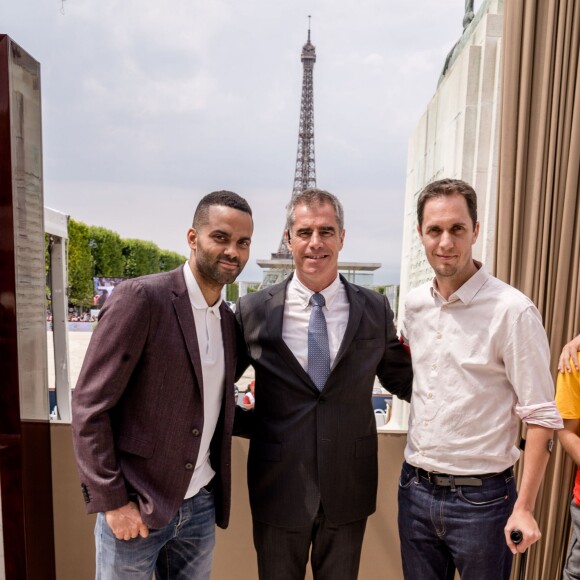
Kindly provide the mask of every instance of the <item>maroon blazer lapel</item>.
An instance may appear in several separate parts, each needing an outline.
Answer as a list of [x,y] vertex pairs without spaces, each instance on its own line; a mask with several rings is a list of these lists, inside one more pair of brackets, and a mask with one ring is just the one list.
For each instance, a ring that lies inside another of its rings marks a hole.
[[185,283],[182,270],[178,268],[175,272],[173,292],[174,292],[173,304],[179,323],[195,373],[200,394],[203,400],[203,378],[201,360],[199,352],[199,348],[191,304]]

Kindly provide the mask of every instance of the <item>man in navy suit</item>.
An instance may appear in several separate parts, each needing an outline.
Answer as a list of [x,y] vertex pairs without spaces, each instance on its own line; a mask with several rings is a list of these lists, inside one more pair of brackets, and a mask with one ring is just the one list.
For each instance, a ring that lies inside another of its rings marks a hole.
[[338,257],[345,237],[343,208],[337,197],[325,191],[310,188],[294,197],[287,211],[287,243],[295,262],[295,273],[282,283],[241,298],[235,311],[248,355],[239,354],[238,374],[250,363],[255,369],[255,410],[240,414],[244,423],[249,423],[251,432],[248,466],[248,482],[260,579],[267,580],[303,580],[310,551],[314,577],[318,580],[356,580],[367,517],[375,511],[377,484],[377,431],[371,400],[375,375],[389,391],[406,400],[410,400],[412,377],[410,358],[397,338],[390,306],[385,296],[350,283],[338,274]]
[[215,538],[215,524],[227,527],[230,509],[230,450],[234,412],[235,322],[233,313],[221,298],[222,285],[233,282],[248,260],[253,224],[250,208],[245,200],[233,192],[222,191],[206,195],[199,204],[187,237],[191,252],[188,262],[173,271],[129,280],[120,284],[102,308],[73,397],[73,440],[87,513],[98,513],[95,531],[97,579],[130,578],[178,578],[200,580],[209,578]]

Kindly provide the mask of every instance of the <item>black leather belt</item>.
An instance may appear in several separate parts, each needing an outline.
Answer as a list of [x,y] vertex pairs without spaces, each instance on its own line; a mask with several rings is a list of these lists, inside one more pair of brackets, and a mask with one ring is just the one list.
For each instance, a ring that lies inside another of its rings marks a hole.
[[455,475],[433,472],[429,472],[421,468],[415,468],[418,475],[420,477],[427,480],[431,484],[445,487],[460,486],[482,486],[483,480],[500,475],[509,476],[513,473],[511,467],[502,472],[498,473],[471,475],[470,476],[464,475]]

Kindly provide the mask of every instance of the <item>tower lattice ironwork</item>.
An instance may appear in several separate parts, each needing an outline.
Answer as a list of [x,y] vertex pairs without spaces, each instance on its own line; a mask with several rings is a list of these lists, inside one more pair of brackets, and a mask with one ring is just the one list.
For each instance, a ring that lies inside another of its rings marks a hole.
[[[311,32],[309,23],[307,43],[302,47],[301,58],[303,65],[303,78],[296,163],[292,193],[293,197],[306,189],[316,187],[315,151],[314,140],[314,111],[313,88],[313,72],[316,55],[315,47],[311,42]],[[291,262],[285,267],[279,267],[271,268],[264,274],[263,286],[268,286],[284,279],[291,272]],[[277,252],[272,254],[272,260],[291,261],[292,256],[287,247],[284,231]]]

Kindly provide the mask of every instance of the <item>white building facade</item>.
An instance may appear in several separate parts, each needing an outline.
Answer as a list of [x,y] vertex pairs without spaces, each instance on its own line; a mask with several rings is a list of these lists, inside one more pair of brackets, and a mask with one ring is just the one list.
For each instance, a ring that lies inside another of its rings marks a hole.
[[[494,248],[500,118],[501,49],[503,29],[503,0],[485,0],[472,21],[465,29],[461,38],[450,53],[436,91],[410,138],[408,150],[400,288],[400,311],[403,313],[405,298],[409,290],[433,279],[433,272],[426,258],[417,230],[416,206],[417,198],[424,186],[433,181],[444,178],[458,178],[472,184],[478,196],[478,217],[480,224],[480,234],[474,249],[474,257],[486,264],[488,270],[493,270],[493,252]],[[409,405],[394,398],[392,418],[387,427],[395,431],[407,429]]]

